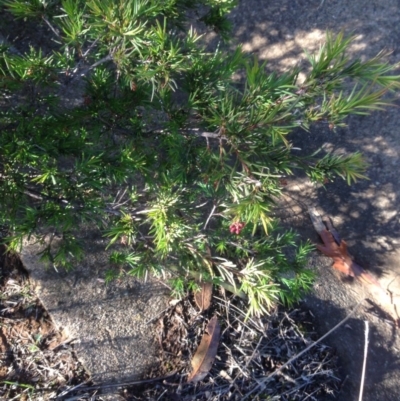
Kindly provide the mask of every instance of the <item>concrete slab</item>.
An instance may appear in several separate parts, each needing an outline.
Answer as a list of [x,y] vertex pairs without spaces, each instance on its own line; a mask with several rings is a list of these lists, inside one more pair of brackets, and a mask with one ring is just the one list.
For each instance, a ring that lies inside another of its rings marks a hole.
[[166,308],[168,299],[168,289],[154,279],[144,282],[128,276],[121,280],[106,284],[104,280],[105,271],[110,268],[108,260],[109,253],[104,251],[106,244],[99,233],[88,231],[85,237],[85,258],[70,273],[52,268],[46,268],[37,255],[40,247],[33,243],[26,243],[21,253],[21,258],[33,281],[37,293],[57,326],[65,330],[74,341],[75,350],[78,357],[90,373],[94,382],[104,384],[108,383],[135,380],[154,365],[157,341],[153,326],[146,323]]

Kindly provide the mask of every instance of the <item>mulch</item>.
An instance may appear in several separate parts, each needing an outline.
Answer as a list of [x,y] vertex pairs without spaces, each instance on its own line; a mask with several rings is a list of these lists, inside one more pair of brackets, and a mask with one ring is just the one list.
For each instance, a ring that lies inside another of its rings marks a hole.
[[[317,338],[313,325],[313,316],[308,312],[297,309],[288,311],[278,307],[263,318],[246,318],[244,302],[237,298],[227,297],[223,294],[214,295],[211,309],[200,313],[191,295],[175,303],[154,323],[158,336],[158,340],[161,346],[157,370],[153,371],[152,376],[164,376],[173,369],[176,373],[163,380],[129,387],[123,393],[127,401],[142,400],[161,400],[188,401],[192,400],[207,401],[243,400],[254,388],[258,382],[278,369],[288,360],[314,342]],[[336,377],[337,367],[337,358],[333,349],[323,344],[318,344],[295,361],[248,398],[254,400],[319,400],[321,396],[334,396],[339,393],[340,379]],[[217,354],[211,370],[206,378],[197,384],[186,383],[192,369],[191,362],[209,321],[212,316],[217,316],[221,329],[221,335]]]

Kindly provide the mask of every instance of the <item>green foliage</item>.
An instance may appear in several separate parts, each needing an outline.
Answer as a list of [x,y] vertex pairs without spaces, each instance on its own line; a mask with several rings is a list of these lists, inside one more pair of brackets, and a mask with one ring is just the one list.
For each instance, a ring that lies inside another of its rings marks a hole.
[[[47,28],[49,41],[42,49],[33,40],[29,51],[22,51],[3,44],[0,49],[0,88],[2,95],[0,106],[0,224],[9,228],[8,246],[17,249],[25,236],[33,236],[43,243],[42,257],[55,265],[70,267],[74,256],[83,257],[78,226],[89,223],[101,229],[112,250],[107,281],[129,274],[143,278],[149,273],[172,277],[173,291],[177,296],[200,280],[208,280],[249,299],[249,314],[265,313],[276,300],[290,305],[312,286],[312,274],[304,267],[310,244],[298,244],[293,232],[282,233],[271,213],[281,193],[281,178],[300,168],[315,182],[324,182],[338,176],[350,183],[364,177],[365,164],[360,154],[345,155],[316,153],[300,158],[291,147],[290,134],[294,129],[307,129],[318,121],[333,127],[344,125],[346,117],[353,114],[366,114],[390,103],[389,93],[400,86],[400,77],[388,74],[397,67],[383,62],[384,52],[367,61],[351,60],[346,53],[352,38],[328,36],[317,55],[308,55],[311,67],[303,83],[298,82],[298,69],[280,75],[266,72],[265,65],[249,57],[239,48],[231,53],[218,49],[207,53],[188,15],[193,15],[226,38],[230,29],[226,16],[236,2],[231,0],[140,0],[36,1],[9,0],[0,2],[3,12],[20,19],[17,24]],[[245,72],[244,84],[233,81],[233,74]],[[55,236],[62,239],[53,244]]]

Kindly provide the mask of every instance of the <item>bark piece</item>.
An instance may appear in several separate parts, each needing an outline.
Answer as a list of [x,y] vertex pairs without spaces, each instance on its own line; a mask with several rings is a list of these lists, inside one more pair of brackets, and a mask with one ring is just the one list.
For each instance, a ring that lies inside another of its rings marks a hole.
[[202,380],[206,377],[210,370],[214,361],[217,352],[220,336],[220,326],[216,316],[213,316],[210,320],[207,326],[207,332],[203,336],[199,346],[191,362],[192,366],[192,371],[188,378],[188,382],[198,382]]
[[197,291],[194,295],[195,301],[201,312],[205,311],[206,310],[210,307],[212,298],[212,293],[213,287],[212,283],[207,282],[203,282],[199,291]]

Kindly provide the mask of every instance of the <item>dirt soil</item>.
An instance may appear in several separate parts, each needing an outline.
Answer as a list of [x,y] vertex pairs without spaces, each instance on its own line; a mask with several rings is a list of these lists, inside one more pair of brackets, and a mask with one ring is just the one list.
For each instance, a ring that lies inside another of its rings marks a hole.
[[[400,102],[396,102],[395,106],[367,117],[355,117],[349,119],[347,128],[332,130],[324,126],[316,126],[309,132],[297,132],[292,137],[293,143],[305,153],[310,153],[320,148],[345,152],[361,151],[369,164],[367,174],[369,178],[350,187],[340,180],[322,187],[310,186],[304,178],[289,179],[284,203],[277,212],[287,226],[293,227],[301,233],[302,237],[319,241],[307,213],[308,206],[316,206],[322,214],[330,216],[342,237],[347,240],[351,253],[364,268],[374,273],[392,293],[395,301],[400,299],[400,218],[398,214],[400,190],[399,160],[400,150],[400,115],[398,107]],[[295,65],[306,65],[303,49],[312,52],[318,49],[325,36],[326,29],[336,34],[343,30],[346,34],[357,36],[350,50],[352,56],[364,59],[375,55],[384,48],[392,53],[386,59],[391,63],[400,62],[400,3],[395,0],[348,1],[340,0],[242,0],[230,18],[234,24],[235,42],[244,44],[244,50],[253,53],[263,60],[268,60],[268,69],[284,71]],[[356,315],[346,325],[334,333],[328,341],[337,348],[343,368],[343,378],[347,377],[340,399],[346,401],[358,400],[363,355],[364,319],[370,322],[370,338],[364,396],[364,401],[398,400],[400,384],[400,344],[399,333],[381,312],[367,301],[363,301]],[[310,266],[319,271],[320,275],[313,294],[305,300],[304,307],[311,310],[319,322],[320,334],[324,333],[338,323],[360,300],[371,297],[367,290],[357,283],[350,282],[332,270],[328,259],[315,253],[310,261]]]

